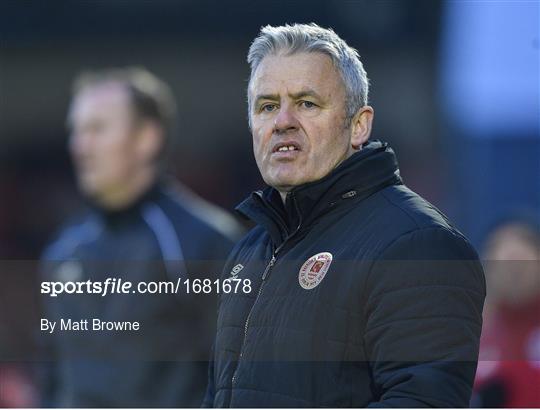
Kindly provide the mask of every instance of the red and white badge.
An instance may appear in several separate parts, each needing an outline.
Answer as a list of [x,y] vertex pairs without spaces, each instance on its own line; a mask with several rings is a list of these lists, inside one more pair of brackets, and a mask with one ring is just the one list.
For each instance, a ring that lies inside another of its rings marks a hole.
[[331,253],[327,252],[321,252],[309,258],[301,267],[299,273],[299,283],[301,287],[307,290],[310,290],[318,286],[325,276],[331,264],[333,257]]

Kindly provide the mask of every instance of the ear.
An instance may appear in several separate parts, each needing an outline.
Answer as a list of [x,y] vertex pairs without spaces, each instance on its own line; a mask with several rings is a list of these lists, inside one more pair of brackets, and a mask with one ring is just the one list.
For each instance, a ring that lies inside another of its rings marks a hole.
[[138,156],[142,162],[151,162],[157,158],[163,148],[164,142],[164,135],[161,127],[153,121],[148,120],[140,124],[137,134],[136,148]]
[[363,106],[355,115],[351,123],[351,145],[354,150],[359,150],[362,146],[368,139],[371,133],[374,111],[371,106]]

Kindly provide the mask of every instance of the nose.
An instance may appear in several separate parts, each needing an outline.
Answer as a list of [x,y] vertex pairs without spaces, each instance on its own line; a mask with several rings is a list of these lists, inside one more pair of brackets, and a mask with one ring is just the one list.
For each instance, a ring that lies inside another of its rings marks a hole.
[[298,129],[298,122],[293,109],[290,104],[283,104],[280,108],[276,115],[274,125],[274,133],[281,134],[293,130],[293,131]]

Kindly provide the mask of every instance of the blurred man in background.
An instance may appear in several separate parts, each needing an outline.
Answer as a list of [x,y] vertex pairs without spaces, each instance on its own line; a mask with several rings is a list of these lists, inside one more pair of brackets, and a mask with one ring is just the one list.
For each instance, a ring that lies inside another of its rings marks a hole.
[[533,218],[518,217],[507,219],[496,226],[488,236],[485,249],[486,267],[486,277],[488,288],[488,298],[486,302],[485,318],[480,350],[480,359],[477,374],[474,399],[472,405],[480,407],[540,407],[540,230],[537,222]]
[[[64,282],[71,281],[102,280],[111,277],[132,281],[175,281],[179,278],[214,278],[221,270],[221,265],[239,231],[238,225],[231,217],[179,186],[174,187],[164,176],[165,161],[175,119],[175,104],[169,87],[144,69],[129,68],[84,74],[75,83],[73,100],[68,114],[68,125],[71,130],[69,150],[73,160],[79,189],[87,201],[88,209],[65,226],[44,253],[43,280]],[[96,318],[112,321],[139,321],[141,330],[130,334],[123,332],[59,332],[41,338],[49,348],[51,363],[43,377],[43,397],[45,405],[76,407],[180,407],[199,406],[205,385],[208,354],[212,338],[215,307],[211,298],[188,298],[185,293],[173,294],[96,296],[85,294],[63,295],[45,298],[46,317],[50,320],[71,319],[75,321]]]

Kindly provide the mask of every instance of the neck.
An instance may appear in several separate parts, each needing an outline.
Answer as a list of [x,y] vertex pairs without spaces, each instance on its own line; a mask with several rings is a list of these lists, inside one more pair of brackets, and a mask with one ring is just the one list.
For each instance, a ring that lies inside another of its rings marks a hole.
[[112,211],[120,210],[128,207],[135,202],[147,191],[148,191],[155,181],[157,177],[157,172],[153,170],[146,172],[142,172],[135,176],[127,183],[122,184],[115,187],[100,197],[96,198],[95,202],[105,210]]

